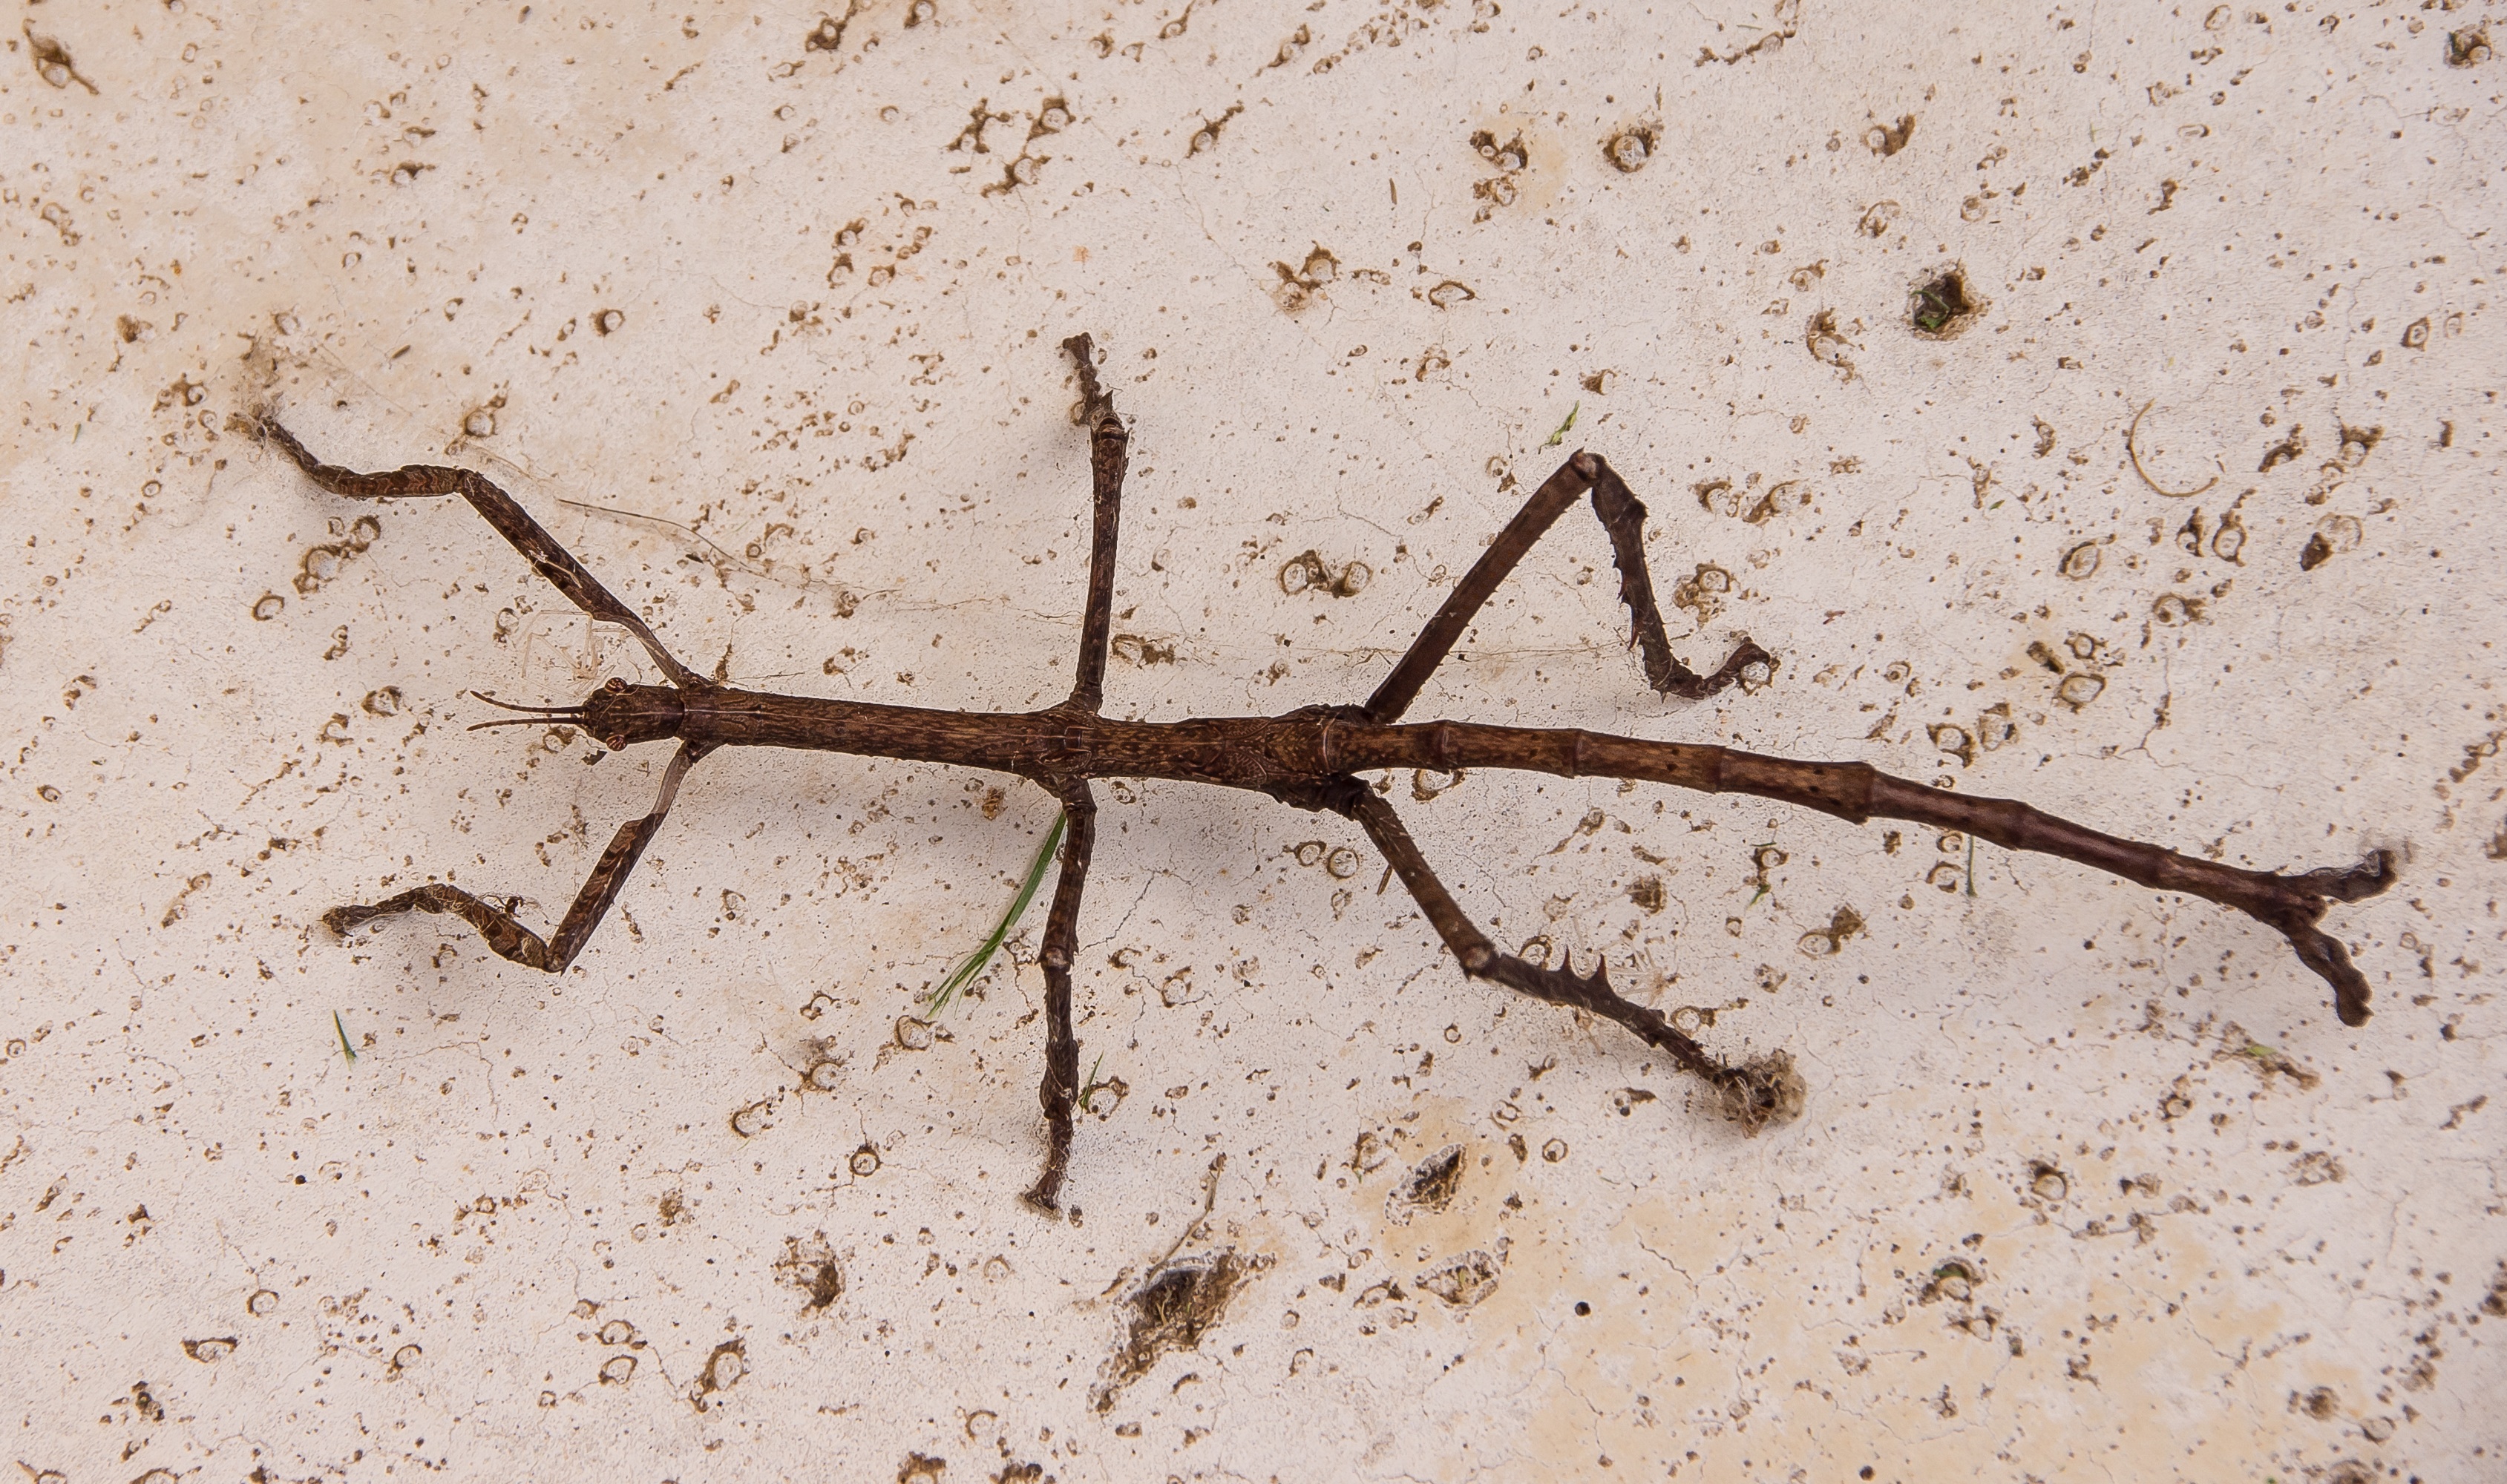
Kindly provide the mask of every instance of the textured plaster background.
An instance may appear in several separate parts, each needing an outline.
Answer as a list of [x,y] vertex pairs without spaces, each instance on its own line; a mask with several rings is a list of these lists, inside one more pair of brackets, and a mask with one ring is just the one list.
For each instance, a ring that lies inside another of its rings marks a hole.
[[[498,1477],[986,1479],[2083,1478],[2507,1478],[2500,983],[2507,960],[2499,286],[2500,12],[2475,3],[2006,7],[1199,0],[1188,6],[329,7],[54,2],[22,8],[0,68],[0,316],[8,362],[0,741],[11,839],[0,891],[0,1457],[39,1481]],[[932,1030],[899,1018],[999,912],[1051,813],[1034,788],[938,769],[736,751],[708,761],[578,966],[554,979],[502,963],[448,919],[394,920],[343,947],[318,914],[440,874],[557,918],[616,823],[646,809],[662,749],[607,757],[563,729],[478,732],[467,688],[563,702],[642,657],[586,623],[458,503],[351,506],[228,428],[266,405],[339,462],[464,461],[506,483],[694,665],[759,687],[971,708],[1048,705],[1069,684],[1088,510],[1062,337],[1086,328],[1135,431],[1109,710],[1170,718],[1359,699],[1526,491],[1579,444],[1606,453],[1653,507],[1648,548],[1685,657],[1710,665],[1745,631],[1781,658],[1772,686],[1684,706],[1642,688],[1598,529],[1576,513],[1523,565],[1419,709],[1859,760],[2243,864],[2302,868],[2400,850],[2401,885],[2331,918],[2377,986],[2375,1021],[2350,1032],[2274,936],[2206,906],[1960,840],[1601,781],[1394,778],[1392,798],[1498,938],[1575,954],[1735,1055],[1789,1048],[1808,1084],[1801,1120],[1745,1140],[1628,1036],[1466,981],[1348,824],[1189,787],[1107,785],[1078,984],[1099,1115],[1083,1122],[1066,1225],[1018,1203],[1039,1156],[1037,909],[1005,966]],[[1143,1289],[1227,1297],[1140,1342]],[[1956,266],[1973,313],[1914,293]]]

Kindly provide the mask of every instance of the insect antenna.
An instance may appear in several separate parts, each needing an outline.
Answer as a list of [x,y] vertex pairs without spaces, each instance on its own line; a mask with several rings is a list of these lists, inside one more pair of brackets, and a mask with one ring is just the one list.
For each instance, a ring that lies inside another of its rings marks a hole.
[[579,722],[583,720],[581,707],[574,706],[542,706],[506,703],[487,693],[473,690],[470,694],[477,699],[503,709],[529,714],[491,720],[472,725],[468,730],[481,730],[512,725],[544,725],[543,717]]

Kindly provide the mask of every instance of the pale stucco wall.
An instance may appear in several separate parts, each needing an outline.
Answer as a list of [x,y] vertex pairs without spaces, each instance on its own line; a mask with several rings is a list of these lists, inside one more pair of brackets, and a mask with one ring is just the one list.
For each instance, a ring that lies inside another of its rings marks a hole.
[[[1325,1478],[2284,1479],[2507,1477],[2500,981],[2507,962],[2501,450],[2499,14],[2493,6],[1572,6],[1484,1],[660,9],[26,5],[0,63],[0,322],[8,348],[0,690],[9,860],[0,877],[0,1455],[37,1480],[381,1478]],[[1082,1063],[1129,1091],[1082,1128],[1067,1225],[1017,1203],[1039,1156],[1037,909],[1006,968],[928,1036],[897,1020],[999,912],[1051,810],[1032,787],[842,756],[722,754],[702,767],[612,919],[562,979],[505,965],[449,919],[398,920],[341,946],[318,914],[441,873],[554,921],[615,824],[644,810],[659,760],[528,728],[473,734],[469,688],[562,701],[639,657],[586,624],[458,504],[352,508],[227,428],[266,405],[341,462],[467,461],[505,483],[696,666],[758,687],[972,708],[1047,705],[1067,683],[1084,556],[1086,465],[1059,339],[1094,331],[1135,439],[1109,710],[1165,718],[1359,699],[1526,490],[1579,444],[1608,455],[1652,504],[1652,565],[1692,664],[1748,632],[1781,659],[1770,688],[1668,706],[1641,686],[1599,531],[1576,514],[1528,560],[1420,709],[1858,760],[2246,865],[2302,868],[2401,851],[2401,885],[2331,918],[2375,985],[2377,1018],[2355,1032],[2268,931],[2073,866],[1729,799],[1477,774],[1404,812],[1464,900],[1509,947],[1543,936],[1736,1055],[1789,1049],[1808,1092],[1799,1121],[1745,1140],[1629,1036],[1465,980],[1349,825],[1191,787],[1108,785],[1081,942]],[[1109,1391],[1142,1282],[1166,1258],[1241,1278],[1199,1342]],[[1980,312],[1919,337],[1909,291],[1957,265]],[[1352,597],[1283,591],[1282,566],[1305,551],[1370,575]],[[1440,1212],[1394,1193],[1450,1145],[1460,1183]]]

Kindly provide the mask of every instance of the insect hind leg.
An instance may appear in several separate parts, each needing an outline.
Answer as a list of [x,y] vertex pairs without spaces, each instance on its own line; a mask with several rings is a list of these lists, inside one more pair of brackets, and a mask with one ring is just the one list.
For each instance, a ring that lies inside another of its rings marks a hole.
[[1550,967],[1502,952],[1468,917],[1427,860],[1391,805],[1355,778],[1345,775],[1300,791],[1282,793],[1285,800],[1303,808],[1328,810],[1354,819],[1367,833],[1468,975],[1496,982],[1524,995],[1615,1021],[1713,1087],[1729,1117],[1751,1131],[1794,1118],[1801,1108],[1802,1089],[1789,1058],[1780,1053],[1738,1067],[1718,1059],[1659,1011],[1624,998],[1608,981],[1606,965],[1597,961],[1591,973],[1578,976],[1569,965]]
[[1703,675],[1689,669],[1673,654],[1644,557],[1642,537],[1646,510],[1616,472],[1599,456],[1580,450],[1544,482],[1475,561],[1365,705],[1366,718],[1388,724],[1401,716],[1502,582],[1572,504],[1588,493],[1595,513],[1610,538],[1620,578],[1620,597],[1630,611],[1633,645],[1641,650],[1646,682],[1660,694],[1693,700],[1708,697],[1773,666],[1773,658],[1744,635],[1717,670]]

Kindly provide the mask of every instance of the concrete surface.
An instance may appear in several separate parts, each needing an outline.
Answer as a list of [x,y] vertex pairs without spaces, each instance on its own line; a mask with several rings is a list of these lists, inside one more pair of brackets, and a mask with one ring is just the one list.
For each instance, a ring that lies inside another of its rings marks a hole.
[[[1457,0],[620,9],[49,2],[20,8],[0,69],[0,321],[9,349],[0,733],[14,843],[0,882],[0,1456],[37,1481],[452,1478],[755,1479],[2507,1478],[2500,982],[2507,960],[2499,286],[2500,12],[2481,4],[1577,6]],[[1612,783],[1395,778],[1392,797],[1495,935],[1592,959],[1731,1055],[1789,1049],[1809,1096],[1798,1122],[1745,1140],[1627,1036],[1465,980],[1350,826],[1188,787],[1108,786],[1082,940],[1083,1056],[1100,1083],[1061,1225],[1017,1202],[1039,1157],[1037,910],[1005,966],[931,1029],[899,1019],[999,913],[1051,811],[1024,784],[841,757],[727,754],[708,763],[579,965],[556,979],[505,965],[448,919],[393,921],[343,947],[318,915],[439,873],[555,920],[616,823],[643,812],[659,759],[535,727],[475,733],[472,689],[564,702],[639,656],[584,621],[458,504],[358,507],[316,490],[228,422],[267,405],[340,462],[465,461],[506,483],[695,666],[760,687],[980,708],[1045,705],[1067,684],[1084,554],[1086,465],[1059,339],[1089,329],[1136,434],[1110,710],[1168,718],[1359,699],[1526,490],[1577,445],[1606,453],[1652,504],[1651,561],[1692,664],[1747,632],[1781,658],[1772,686],[1681,706],[1642,689],[1597,529],[1575,515],[1527,562],[1421,708],[1853,759],[2250,865],[2307,868],[2400,850],[2401,885],[2332,918],[2376,985],[2376,1019],[2351,1032],[2272,935],[2204,905],[1962,841]]]

